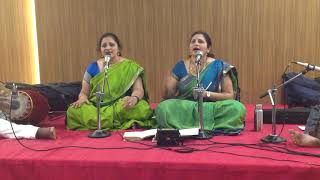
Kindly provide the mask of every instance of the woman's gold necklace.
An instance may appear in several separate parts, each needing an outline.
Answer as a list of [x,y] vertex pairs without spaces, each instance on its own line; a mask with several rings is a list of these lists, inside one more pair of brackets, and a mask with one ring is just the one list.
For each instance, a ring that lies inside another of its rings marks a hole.
[[[196,64],[191,62],[191,59],[189,62],[189,73],[193,75],[196,75]],[[205,67],[209,64],[207,60],[204,64],[203,66],[202,64],[199,71],[201,72],[204,68],[205,70]]]

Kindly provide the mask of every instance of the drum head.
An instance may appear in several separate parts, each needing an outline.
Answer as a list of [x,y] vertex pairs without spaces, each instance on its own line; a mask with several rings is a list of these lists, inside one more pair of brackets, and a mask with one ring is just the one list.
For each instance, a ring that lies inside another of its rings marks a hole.
[[26,93],[22,91],[19,91],[18,93],[18,97],[12,100],[12,101],[11,119],[16,122],[19,123],[19,121],[21,121],[30,117],[33,106],[31,97]]
[[48,102],[47,98],[38,92],[37,91],[29,90],[21,90],[23,91],[18,91],[18,97],[12,100],[12,102],[11,119],[15,122],[21,124],[33,124],[35,125],[41,122],[47,116],[49,109]]

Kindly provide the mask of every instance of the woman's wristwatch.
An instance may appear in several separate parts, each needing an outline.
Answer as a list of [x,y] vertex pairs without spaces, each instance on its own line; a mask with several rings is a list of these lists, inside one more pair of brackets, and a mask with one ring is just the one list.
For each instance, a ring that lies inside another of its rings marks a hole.
[[206,95],[208,98],[211,96],[211,92],[209,91],[208,92],[207,90]]

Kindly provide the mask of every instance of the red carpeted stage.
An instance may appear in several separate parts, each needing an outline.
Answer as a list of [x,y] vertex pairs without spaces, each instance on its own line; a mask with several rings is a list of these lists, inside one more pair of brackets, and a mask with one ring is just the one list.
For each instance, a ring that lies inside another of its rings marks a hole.
[[[77,132],[65,130],[63,116],[48,118],[42,125],[56,127],[58,139],[54,141],[48,140],[20,140],[27,146],[36,149],[43,149],[61,147],[65,148],[48,151],[32,151],[21,146],[16,140],[8,139],[0,139],[0,175],[1,179],[78,179],[193,179],[258,179],[316,179],[320,177],[320,157],[296,155],[293,151],[320,154],[320,148],[306,148],[296,147],[288,138],[287,129],[298,129],[296,125],[285,125],[281,136],[287,138],[289,142],[281,145],[267,145],[260,142],[261,138],[271,133],[271,124],[264,124],[262,132],[253,132],[253,105],[247,105],[246,129],[240,136],[221,136],[213,137],[210,141],[186,140],[183,144],[196,150],[191,153],[181,153],[174,151],[182,148],[159,149],[149,139],[137,143],[122,141],[122,132],[113,132],[111,137],[100,139],[87,139],[88,131]],[[280,132],[282,125],[278,125],[276,130]],[[76,147],[81,145],[83,148]]]

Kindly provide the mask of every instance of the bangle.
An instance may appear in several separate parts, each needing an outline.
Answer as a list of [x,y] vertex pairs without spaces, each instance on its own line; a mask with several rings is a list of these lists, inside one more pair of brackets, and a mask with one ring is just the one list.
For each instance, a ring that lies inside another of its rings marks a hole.
[[137,100],[138,103],[140,101],[140,98],[137,96],[132,96],[130,97],[135,97]]

